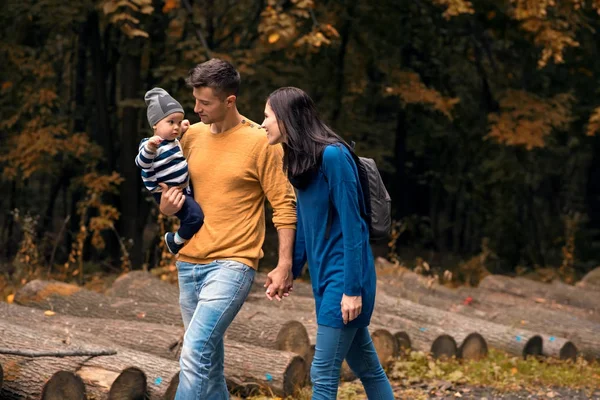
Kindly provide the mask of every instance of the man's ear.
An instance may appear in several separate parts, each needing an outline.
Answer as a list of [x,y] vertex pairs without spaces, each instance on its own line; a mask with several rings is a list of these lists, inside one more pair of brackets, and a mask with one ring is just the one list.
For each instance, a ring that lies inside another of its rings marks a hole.
[[231,95],[226,98],[227,107],[231,107],[235,104],[236,100],[237,97],[235,95]]

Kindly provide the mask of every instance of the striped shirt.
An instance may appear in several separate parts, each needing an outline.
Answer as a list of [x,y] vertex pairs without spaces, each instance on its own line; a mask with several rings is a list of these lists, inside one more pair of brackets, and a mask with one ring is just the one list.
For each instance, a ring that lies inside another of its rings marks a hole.
[[145,145],[149,138],[144,138],[140,143],[139,148],[139,152],[135,159],[136,165],[142,169],[141,174],[144,184],[150,192],[161,192],[162,190],[158,183],[164,183],[170,186],[187,187],[188,183],[188,167],[187,162],[183,155],[179,142],[177,139],[171,141],[163,140],[155,152],[149,152]]

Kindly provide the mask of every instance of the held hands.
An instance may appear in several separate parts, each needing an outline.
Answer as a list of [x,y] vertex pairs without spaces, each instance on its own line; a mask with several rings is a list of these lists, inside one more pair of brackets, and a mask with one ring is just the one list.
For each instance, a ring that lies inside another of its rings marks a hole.
[[160,136],[154,136],[148,140],[145,145],[147,150],[147,151],[152,152],[156,152],[156,151],[163,140]]
[[293,278],[291,269],[291,265],[283,264],[277,264],[279,265],[268,274],[264,287],[267,288],[265,293],[267,298],[271,301],[275,297],[279,302],[283,297],[287,297],[293,289]]
[[181,133],[181,135],[185,134],[185,132],[189,129],[190,125],[190,121],[188,119],[184,119],[181,123],[180,127]]
[[348,296],[344,294],[342,298],[341,304],[341,308],[342,316],[344,324],[347,324],[351,321],[357,318],[360,314],[362,310],[362,296]]

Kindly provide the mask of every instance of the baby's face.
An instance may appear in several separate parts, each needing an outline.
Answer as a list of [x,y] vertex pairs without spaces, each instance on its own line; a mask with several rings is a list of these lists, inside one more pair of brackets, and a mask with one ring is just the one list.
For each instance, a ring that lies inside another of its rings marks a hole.
[[179,137],[181,132],[181,123],[183,120],[185,114],[178,112],[169,115],[158,122],[154,127],[154,133],[158,136],[165,140],[173,140]]

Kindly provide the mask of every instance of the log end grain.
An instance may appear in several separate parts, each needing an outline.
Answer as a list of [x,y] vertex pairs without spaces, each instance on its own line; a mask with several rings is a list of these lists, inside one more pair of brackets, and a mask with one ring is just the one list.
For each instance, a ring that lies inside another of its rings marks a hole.
[[300,356],[296,356],[289,363],[283,375],[283,381],[284,397],[293,395],[305,386],[307,380],[309,367],[308,367],[304,358]]
[[457,345],[455,339],[449,335],[444,334],[437,337],[433,342],[431,346],[431,353],[434,359],[445,358],[451,358],[457,355]]
[[526,358],[529,356],[541,356],[543,353],[543,339],[539,335],[535,335],[529,339],[523,348],[523,357]]
[[41,398],[43,400],[87,400],[85,386],[81,378],[71,372],[65,371],[59,371],[54,374],[43,387]]
[[62,296],[69,296],[81,290],[81,288],[75,285],[54,281],[32,280],[17,291],[14,300],[17,304],[26,305],[42,301],[53,295]]
[[380,362],[384,367],[390,363],[394,358],[398,356],[399,350],[398,343],[395,337],[388,330],[384,329],[375,329],[371,334],[372,340]]
[[287,351],[298,354],[304,357],[310,352],[310,340],[305,326],[300,321],[291,320],[283,324],[276,337],[276,348],[279,350]]
[[559,358],[562,360],[570,359],[571,360],[575,360],[578,354],[578,350],[577,347],[571,342],[569,341],[564,344],[560,350],[559,354]]
[[409,336],[406,332],[402,331],[401,331],[394,333],[394,336],[397,342],[400,355],[404,354],[411,350],[412,346],[411,340]]
[[115,380],[112,385],[108,396],[108,400],[143,400],[147,398],[147,379],[145,373],[137,367],[130,367],[123,370]]
[[3,379],[4,375],[2,366],[0,363],[0,391],[1,391],[3,384]]
[[483,336],[475,332],[468,335],[463,341],[458,351],[458,357],[464,359],[474,360],[478,360],[487,357],[488,353],[488,348],[487,343]]

